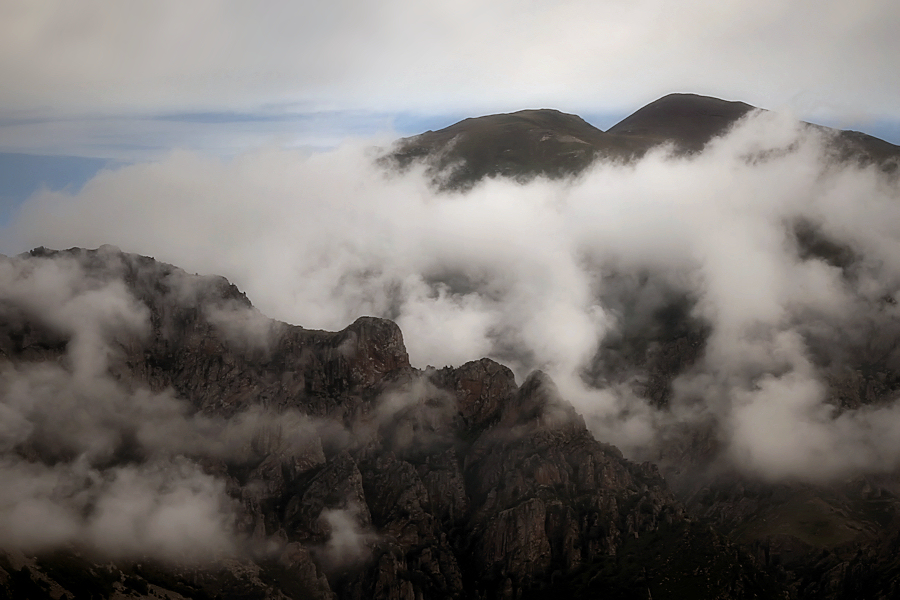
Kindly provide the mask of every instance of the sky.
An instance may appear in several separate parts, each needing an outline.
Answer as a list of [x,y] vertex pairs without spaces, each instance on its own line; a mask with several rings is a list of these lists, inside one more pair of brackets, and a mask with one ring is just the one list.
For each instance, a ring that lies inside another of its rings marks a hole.
[[[151,159],[178,147],[227,157],[261,146],[330,148],[352,137],[409,135],[446,126],[467,116],[544,107],[578,114],[602,129],[668,92],[694,92],[792,112],[801,118],[837,127],[861,129],[900,144],[900,109],[897,105],[900,8],[891,0],[781,2],[776,0],[667,2],[661,0],[434,2],[395,0],[366,4],[355,2],[247,3],[227,1],[121,3],[101,0],[78,2],[9,0],[0,9],[0,134],[0,219],[42,183],[53,189],[81,185],[102,166]],[[47,155],[91,159],[83,161],[38,158]]]
[[[520,380],[533,368],[545,369],[604,437],[632,450],[650,444],[665,423],[626,382],[582,380],[606,340],[646,325],[642,319],[680,293],[694,301],[693,314],[711,325],[711,351],[697,371],[678,382],[679,398],[700,397],[740,456],[760,472],[790,475],[805,471],[827,440],[847,445],[864,438],[858,464],[896,465],[900,454],[866,434],[872,414],[831,424],[826,418],[829,374],[819,354],[830,339],[861,339],[874,326],[888,332],[895,316],[878,303],[900,287],[895,184],[866,169],[830,165],[823,136],[797,129],[798,119],[898,136],[900,6],[893,2],[657,1],[286,3],[192,2],[10,2],[0,3],[0,78],[0,129],[0,252],[12,256],[41,245],[53,248],[110,244],[200,273],[226,275],[267,316],[308,327],[339,330],[363,314],[393,318],[401,325],[414,367],[456,365],[488,355],[511,366]],[[581,115],[602,129],[670,91],[702,93],[765,108],[693,160],[654,152],[635,166],[599,165],[578,182],[485,182],[465,194],[437,194],[421,166],[399,175],[375,166],[373,156],[399,136],[442,127],[468,116],[546,106]],[[851,285],[833,266],[804,258],[786,223],[808,222],[863,258]],[[811,434],[796,453],[753,435],[755,424],[774,418]],[[855,464],[849,458],[826,472],[843,474]],[[652,273],[649,285],[628,277],[627,273]],[[794,404],[766,403],[783,392]],[[770,150],[784,160],[762,160]]]

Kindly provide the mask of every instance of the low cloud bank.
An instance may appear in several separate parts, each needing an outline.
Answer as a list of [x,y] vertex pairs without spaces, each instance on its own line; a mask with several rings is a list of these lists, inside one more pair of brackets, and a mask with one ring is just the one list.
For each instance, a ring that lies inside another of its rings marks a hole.
[[[102,269],[84,269],[85,255],[62,254],[39,258],[0,258],[0,471],[0,547],[38,551],[68,546],[106,558],[152,558],[180,562],[202,562],[264,548],[237,531],[243,508],[228,490],[235,485],[222,474],[225,464],[255,464],[267,456],[323,461],[319,424],[294,410],[276,414],[257,407],[229,419],[197,413],[170,390],[153,392],[134,381],[118,378],[127,350],[150,335],[150,310],[129,292],[116,268],[121,265],[118,252],[107,248],[91,258],[108,263]],[[251,309],[222,305],[239,317],[236,328],[222,331],[237,344],[256,344],[271,327]],[[182,273],[168,281],[181,286],[171,292],[189,297],[197,292]],[[333,424],[332,437],[339,440],[340,426]]]
[[[767,477],[832,478],[863,470],[890,470],[900,464],[900,448],[889,433],[900,418],[889,394],[859,402],[837,396],[854,360],[884,366],[883,380],[900,367],[893,341],[899,339],[897,292],[900,287],[900,196],[897,179],[875,168],[835,162],[827,133],[804,127],[788,114],[754,113],[699,155],[678,158],[662,147],[630,165],[600,163],[575,181],[536,180],[524,185],[501,179],[484,181],[466,193],[436,194],[419,167],[404,174],[386,173],[373,165],[373,149],[353,144],[312,156],[285,150],[256,151],[227,162],[178,151],[160,161],[101,172],[78,193],[41,192],[25,203],[6,235],[21,251],[35,245],[95,247],[108,242],[197,272],[222,274],[242,288],[264,315],[313,328],[340,329],[363,313],[393,318],[401,326],[414,365],[455,365],[486,355],[510,365],[520,379],[534,367],[549,373],[602,439],[616,443],[633,456],[652,455],[658,440],[675,422],[711,425],[726,455],[738,468]],[[671,387],[664,409],[651,402],[646,391],[655,338],[678,321],[703,329],[702,344]]]

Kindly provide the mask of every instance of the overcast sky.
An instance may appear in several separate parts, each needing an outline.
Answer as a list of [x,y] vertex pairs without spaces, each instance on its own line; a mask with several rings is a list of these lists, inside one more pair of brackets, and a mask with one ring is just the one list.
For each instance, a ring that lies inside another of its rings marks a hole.
[[765,108],[790,108],[803,118],[870,130],[881,122],[900,121],[900,70],[895,67],[900,51],[900,6],[894,0],[826,0],[785,2],[781,0],[574,0],[414,1],[408,0],[252,3],[214,0],[134,2],[5,0],[0,13],[0,151],[128,158],[172,145],[230,151],[251,145],[331,145],[346,135],[413,130],[420,124],[445,125],[460,117],[538,107],[551,107],[588,116],[623,116],[668,92],[694,92],[743,101]]

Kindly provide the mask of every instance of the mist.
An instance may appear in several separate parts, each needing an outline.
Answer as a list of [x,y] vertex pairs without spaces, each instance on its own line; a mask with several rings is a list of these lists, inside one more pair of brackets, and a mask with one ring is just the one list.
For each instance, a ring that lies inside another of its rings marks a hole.
[[[340,424],[312,419],[294,410],[276,412],[255,406],[229,419],[201,413],[169,388],[154,392],[141,382],[124,376],[126,354],[150,336],[150,310],[128,290],[122,277],[121,254],[108,246],[89,258],[103,263],[102,268],[85,269],[86,253],[77,253],[25,258],[0,257],[0,322],[5,334],[0,349],[0,477],[5,482],[0,493],[0,546],[33,552],[69,547],[102,559],[154,559],[182,564],[207,563],[222,557],[243,557],[279,551],[283,544],[278,540],[254,537],[237,526],[244,514],[243,499],[233,494],[236,483],[228,477],[226,464],[255,465],[268,456],[300,470],[325,462],[321,438],[328,434],[332,446],[350,443]],[[278,327],[253,309],[227,304],[201,306],[221,335],[238,348],[259,349]],[[177,298],[199,301],[198,289],[204,280],[176,271],[168,282]],[[20,339],[21,349],[9,347],[13,339]]]
[[[455,365],[487,355],[511,367],[520,383],[533,368],[546,371],[600,439],[619,445],[629,457],[653,457],[660,440],[676,423],[712,427],[731,467],[769,479],[830,479],[855,473],[895,469],[900,463],[900,446],[889,433],[900,418],[891,396],[867,407],[837,400],[832,383],[843,358],[875,343],[889,356],[891,332],[898,332],[896,295],[900,284],[900,189],[896,178],[876,168],[836,161],[828,132],[804,126],[788,113],[754,112],[699,154],[684,157],[663,146],[632,163],[600,163],[574,180],[537,179],[525,184],[503,179],[485,180],[466,192],[436,193],[422,164],[400,174],[374,165],[387,140],[358,140],[318,155],[267,147],[227,161],[190,152],[173,152],[161,160],[102,171],[76,193],[41,191],[26,201],[3,235],[8,253],[41,245],[55,247],[115,245],[180,266],[190,272],[223,275],[243,290],[263,315],[306,327],[339,330],[361,315],[387,316],[399,324],[415,367]],[[675,306],[707,333],[694,361],[672,383],[665,407],[647,398],[641,365],[614,369],[628,339],[651,338],[661,310]],[[104,291],[118,325],[142,329],[141,312],[111,288]],[[95,337],[72,330],[86,350],[69,352],[73,373],[100,368],[79,363],[100,355]],[[809,252],[800,231],[808,231],[849,257],[841,260]],[[113,325],[98,321],[89,331],[107,331]],[[250,316],[236,329],[256,330]]]

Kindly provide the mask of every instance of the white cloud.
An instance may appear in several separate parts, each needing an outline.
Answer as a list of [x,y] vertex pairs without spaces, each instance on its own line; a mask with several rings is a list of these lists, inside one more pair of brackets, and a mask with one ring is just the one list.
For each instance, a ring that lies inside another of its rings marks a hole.
[[[223,274],[239,285],[264,314],[311,328],[340,329],[362,314],[389,316],[401,323],[413,365],[458,364],[488,354],[510,365],[520,378],[531,368],[545,368],[604,438],[638,453],[673,416],[650,408],[627,382],[585,384],[580,376],[606,335],[627,334],[672,297],[684,292],[697,301],[693,315],[712,327],[701,361],[677,382],[674,417],[695,421],[713,416],[743,468],[780,476],[797,475],[818,461],[822,442],[850,448],[850,440],[865,440],[863,454],[846,452],[815,472],[833,475],[865,465],[881,469],[897,464],[898,455],[875,422],[875,414],[852,411],[835,421],[827,404],[827,355],[835,358],[874,330],[892,331],[894,315],[880,300],[900,289],[898,184],[875,169],[826,162],[822,134],[798,127],[790,114],[764,113],[751,118],[699,156],[676,158],[660,150],[629,166],[600,164],[575,182],[535,181],[525,186],[505,180],[485,181],[467,193],[438,195],[430,189],[421,170],[390,176],[372,165],[373,152],[361,143],[314,155],[284,150],[255,151],[228,161],[178,151],[159,161],[102,172],[77,194],[42,192],[28,200],[4,237],[20,251],[32,245],[92,247],[107,242],[199,272]],[[801,257],[789,224],[802,218],[861,257],[847,280],[839,267]],[[809,434],[771,444],[759,424],[768,420]],[[776,462],[788,447],[796,449],[793,463]]]

